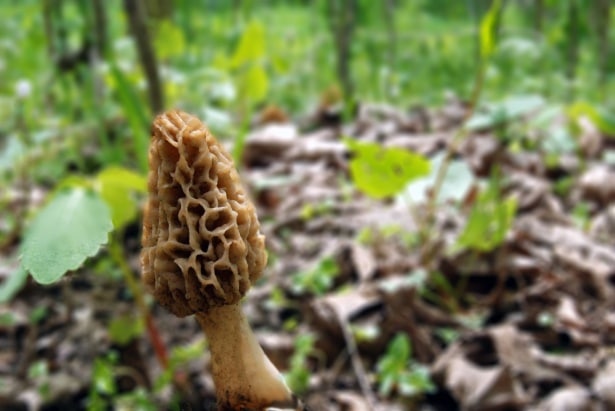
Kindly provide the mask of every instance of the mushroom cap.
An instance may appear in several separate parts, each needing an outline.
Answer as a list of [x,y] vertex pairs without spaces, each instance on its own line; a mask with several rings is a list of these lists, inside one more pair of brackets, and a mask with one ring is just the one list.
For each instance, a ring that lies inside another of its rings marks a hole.
[[149,153],[148,200],[144,211],[141,260],[143,282],[159,303],[179,317],[207,311],[211,307],[238,303],[254,281],[260,278],[267,261],[264,240],[254,206],[245,193],[237,171],[229,154],[198,118],[184,112],[173,110],[157,116],[153,123]]

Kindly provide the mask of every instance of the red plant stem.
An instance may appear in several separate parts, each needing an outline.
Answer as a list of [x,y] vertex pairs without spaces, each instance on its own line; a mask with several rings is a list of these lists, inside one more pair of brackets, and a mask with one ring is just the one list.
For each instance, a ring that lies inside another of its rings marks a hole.
[[134,298],[140,316],[145,326],[151,343],[155,352],[156,357],[161,367],[165,370],[169,367],[168,355],[166,347],[154,322],[150,311],[146,303],[142,289],[134,278],[132,270],[125,260],[123,252],[116,238],[112,237],[109,243],[108,248],[110,255],[121,270],[124,279]]
[[148,311],[145,317],[145,321],[146,329],[157,359],[160,365],[166,370],[169,366],[168,353],[166,347],[156,326],[150,311]]

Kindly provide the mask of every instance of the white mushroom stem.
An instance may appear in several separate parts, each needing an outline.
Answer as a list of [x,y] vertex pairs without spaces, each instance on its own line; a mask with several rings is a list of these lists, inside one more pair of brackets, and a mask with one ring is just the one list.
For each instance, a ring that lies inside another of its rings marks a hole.
[[279,372],[263,352],[239,304],[232,304],[218,307],[210,308],[204,313],[197,313],[196,317],[206,335],[210,349],[212,374],[216,390],[217,399],[220,406],[241,406],[250,409],[261,409],[271,405],[284,406],[292,404],[293,396]]

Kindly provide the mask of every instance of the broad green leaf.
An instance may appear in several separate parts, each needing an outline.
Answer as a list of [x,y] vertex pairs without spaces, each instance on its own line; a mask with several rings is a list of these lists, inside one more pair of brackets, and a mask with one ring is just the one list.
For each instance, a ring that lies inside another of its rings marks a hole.
[[135,338],[141,335],[143,331],[143,324],[139,319],[129,315],[116,317],[112,320],[109,326],[109,334],[111,341],[121,345],[126,344]]
[[10,274],[8,278],[0,286],[0,304],[5,303],[9,301],[22,289],[25,284],[27,277],[27,271],[22,267],[24,266],[19,266],[14,272]]
[[168,19],[164,19],[156,25],[155,48],[159,58],[164,59],[175,56],[181,55],[185,53],[185,39],[182,30]]
[[567,107],[567,112],[569,117],[575,120],[582,116],[588,117],[598,128],[603,133],[611,135],[615,135],[615,116],[598,107],[585,102],[577,102]]
[[544,106],[545,102],[541,96],[533,95],[516,95],[508,98],[500,102],[491,104],[485,107],[485,111],[474,114],[466,124],[467,129],[472,130],[482,130],[498,126],[517,118],[531,113],[539,109]]
[[75,189],[62,191],[52,198],[37,215],[26,231],[21,250],[23,267],[30,272],[35,280],[42,284],[48,284],[56,281],[68,271],[78,268],[87,258],[96,254],[102,244],[106,243],[108,234],[113,227],[109,210],[105,203],[95,192],[82,188]]
[[360,142],[345,137],[344,141],[354,155],[350,162],[350,169],[354,183],[360,190],[372,197],[379,199],[389,197],[397,194],[412,180],[428,174],[430,169],[429,161],[422,156],[402,148],[385,148],[376,143]]
[[254,20],[253,19],[244,30],[240,39],[239,43],[231,60],[231,68],[238,68],[248,63],[252,64],[256,63],[265,56],[265,33],[264,28],[261,22]]
[[528,94],[530,95],[517,95],[507,98],[495,107],[495,111],[501,111],[507,120],[514,119],[529,114],[539,109],[544,106],[545,102],[544,98],[538,95]]
[[146,192],[147,186],[147,182],[145,177],[130,170],[118,167],[108,167],[99,173],[96,178],[97,186],[101,196],[105,201],[111,213],[112,222],[115,229],[121,228],[136,217],[138,210],[138,204],[134,194],[136,192],[142,193]]
[[496,33],[498,17],[501,6],[501,0],[495,0],[488,11],[482,19],[480,25],[480,54],[483,59],[489,58],[495,49],[496,43]]
[[544,138],[540,141],[542,149],[548,154],[555,155],[574,153],[578,147],[577,141],[567,128],[562,126],[556,126],[548,130]]
[[251,65],[240,77],[240,97],[246,99],[253,103],[262,101],[267,95],[269,87],[269,80],[266,72],[262,65]]
[[[436,202],[441,203],[450,200],[455,201],[459,201],[463,199],[475,181],[474,175],[465,161],[461,160],[453,160],[449,164],[445,175]],[[431,161],[431,172],[426,177],[420,178],[408,184],[400,195],[401,198],[408,197],[408,199],[415,203],[424,202],[427,198],[427,193],[433,188],[440,168],[445,155],[437,155]]]

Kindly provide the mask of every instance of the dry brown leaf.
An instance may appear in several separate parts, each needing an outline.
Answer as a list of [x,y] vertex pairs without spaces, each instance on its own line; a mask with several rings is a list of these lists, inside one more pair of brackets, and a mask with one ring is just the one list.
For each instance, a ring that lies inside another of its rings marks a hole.
[[578,118],[577,123],[580,129],[580,134],[578,138],[579,147],[583,153],[585,158],[591,158],[597,156],[604,146],[604,137],[596,125],[586,116],[582,116]]
[[590,167],[579,179],[578,186],[582,194],[585,199],[597,201],[602,204],[606,204],[613,201],[615,198],[615,172],[609,166],[602,164],[597,164]]
[[288,150],[296,144],[299,138],[297,126],[293,124],[269,124],[249,134],[246,138],[243,154],[243,163],[248,167],[267,166],[278,161],[285,156]]
[[340,411],[372,411],[372,410],[367,401],[360,395],[355,392],[351,391],[336,391],[332,396],[335,401],[339,404]]
[[461,409],[470,411],[503,410],[512,407],[516,409],[526,402],[520,386],[516,383],[510,368],[501,366],[479,367],[472,363],[465,358],[461,345],[455,343],[435,363],[433,371],[437,378],[442,379],[446,387],[460,404]]
[[578,312],[575,300],[568,296],[563,296],[560,300],[559,305],[556,312],[556,315],[561,324],[568,327],[573,327],[582,330],[586,328],[586,322]]
[[366,247],[358,243],[354,242],[351,245],[351,253],[352,261],[360,282],[366,282],[372,277],[376,269],[377,264],[371,251]]
[[592,390],[605,406],[609,410],[615,409],[615,359],[611,359],[606,364],[599,372],[592,384]]
[[574,386],[576,387],[567,387],[561,388],[552,393],[537,409],[541,411],[598,411],[592,401],[591,396],[588,390],[582,387]]

